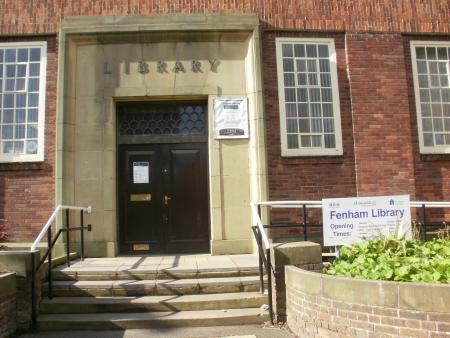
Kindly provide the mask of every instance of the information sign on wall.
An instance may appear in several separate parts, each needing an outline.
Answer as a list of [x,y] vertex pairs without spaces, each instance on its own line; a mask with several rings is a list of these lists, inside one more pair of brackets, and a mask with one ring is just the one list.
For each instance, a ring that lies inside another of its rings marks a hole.
[[323,226],[324,246],[339,246],[345,244],[351,244],[359,242],[364,238],[371,238],[379,236],[380,234],[385,235],[389,232],[394,235],[397,228],[401,233],[406,235],[407,238],[411,238],[411,224],[410,201],[409,195],[394,196],[366,197],[350,198],[322,199],[323,211]]
[[248,138],[248,120],[247,97],[234,97],[232,98],[218,98],[214,99],[215,131],[217,139],[244,138]]

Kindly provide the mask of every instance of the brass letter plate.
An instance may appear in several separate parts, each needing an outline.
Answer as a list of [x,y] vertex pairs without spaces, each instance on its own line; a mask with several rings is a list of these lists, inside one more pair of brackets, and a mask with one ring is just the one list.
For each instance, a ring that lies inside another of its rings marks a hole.
[[149,251],[150,249],[150,245],[148,244],[133,244],[133,250],[136,251]]
[[130,194],[130,201],[138,202],[138,201],[142,202],[143,201],[151,201],[151,194]]

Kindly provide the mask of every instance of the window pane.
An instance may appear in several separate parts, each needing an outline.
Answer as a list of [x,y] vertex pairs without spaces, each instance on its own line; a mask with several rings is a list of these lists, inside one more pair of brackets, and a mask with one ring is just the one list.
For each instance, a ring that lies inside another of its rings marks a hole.
[[314,86],[318,85],[318,82],[317,75],[313,73],[314,74],[309,73],[311,74],[308,74],[308,83],[310,86]]
[[38,110],[36,109],[29,109],[28,112],[28,122],[37,122],[38,120]]
[[417,63],[418,73],[425,74],[427,73],[427,63],[424,61],[418,61]]
[[30,51],[30,61],[40,61],[41,56],[40,53],[40,48],[31,48]]
[[301,86],[307,85],[307,74],[305,73],[299,73],[298,76],[298,85]]
[[438,47],[440,48],[437,48],[438,59],[443,60],[447,60],[448,56],[447,55],[447,48],[443,47]]
[[305,57],[305,45],[303,44],[295,44],[294,47],[294,53],[295,57]]
[[427,132],[431,132],[433,131],[432,124],[432,120],[429,118],[423,118],[422,121],[423,131]]
[[327,73],[323,73],[325,74],[320,74],[321,84],[322,87],[331,87],[331,74]]
[[35,140],[29,140],[31,141],[27,141],[27,149],[26,149],[28,154],[37,154],[37,141]]
[[315,60],[307,60],[307,71],[310,72],[315,72],[317,71],[316,62]]
[[21,124],[23,125],[16,125],[15,130],[15,139],[21,139],[25,138],[25,125]]
[[291,57],[293,56],[293,52],[292,45],[290,44],[283,44],[282,47],[282,56],[285,57]]
[[285,91],[285,101],[288,102],[295,102],[296,100],[295,93],[295,89],[291,88],[286,88]]
[[287,143],[288,149],[298,149],[299,147],[298,140],[298,136],[296,135],[287,135]]
[[284,72],[292,72],[294,71],[294,67],[293,60],[291,59],[283,59],[283,68]]
[[6,49],[5,56],[5,62],[9,63],[16,62],[16,49]]
[[433,134],[431,133],[424,133],[424,145],[427,146],[433,146],[434,144],[433,138]]
[[13,125],[3,125],[2,128],[2,138],[3,140],[8,139],[13,139]]
[[321,133],[322,131],[322,119],[311,119],[311,132],[316,133]]
[[29,76],[39,76],[40,74],[40,64],[36,63],[31,63],[33,64],[30,64],[29,72]]
[[2,122],[5,123],[13,123],[14,121],[14,110],[3,110],[2,118]]
[[317,57],[317,47],[314,43],[314,45],[309,44],[307,45],[306,46],[306,53],[307,57]]
[[297,72],[306,72],[306,61],[304,60],[297,60],[296,62],[297,68]]
[[433,130],[436,131],[443,131],[443,122],[442,118],[434,118],[433,121]]
[[31,92],[38,92],[39,90],[39,79],[37,78],[30,78],[28,82],[28,91]]
[[301,136],[301,146],[304,147],[311,147],[311,136]]
[[321,72],[330,72],[330,63],[328,59],[320,59],[319,63],[320,71]]
[[311,132],[310,131],[310,126],[309,119],[299,119],[299,131],[305,133]]
[[14,149],[14,143],[10,141],[6,142],[3,142],[3,153],[7,154],[12,153],[13,153]]
[[450,104],[444,104],[442,107],[443,112],[443,116],[450,117]]
[[22,48],[18,49],[18,62],[24,62],[28,61],[28,48]]
[[301,117],[308,117],[309,115],[309,108],[307,103],[305,104],[298,104],[298,116]]
[[430,97],[429,90],[427,89],[425,90],[420,90],[420,98],[421,102],[428,102],[430,101]]
[[418,76],[419,84],[419,88],[427,88],[429,87],[428,82],[428,76],[426,75],[420,75]]
[[321,117],[321,104],[319,103],[312,103],[310,106],[311,117]]
[[22,123],[26,122],[26,110],[22,109],[17,109],[16,112],[16,117],[15,122],[18,123]]
[[297,119],[287,119],[287,133],[296,133],[298,132]]
[[324,132],[334,132],[334,120],[332,119],[325,119],[323,120],[324,124]]
[[329,57],[328,46],[329,45],[319,45],[318,47],[319,57],[327,58]]
[[436,58],[436,48],[432,47],[428,47],[426,48],[427,54],[427,58],[431,60],[437,59]]
[[322,106],[323,112],[323,116],[326,117],[333,117],[333,108],[332,104],[323,104]]
[[324,137],[325,144],[325,148],[334,148],[336,147],[335,136],[334,134],[325,134]]
[[416,47],[416,55],[417,59],[424,59],[426,58],[425,49],[424,47]]
[[21,154],[19,153],[23,153],[24,149],[23,150],[24,146],[24,142],[22,141],[17,141],[15,142],[14,143],[14,153]]
[[297,117],[296,105],[295,103],[293,104],[290,103],[286,104],[286,116],[289,117]]
[[321,147],[322,145],[322,136],[313,135],[312,137],[311,135],[312,146],[315,147]]
[[37,125],[28,125],[27,128],[27,138],[31,138],[31,139],[39,137],[38,136],[38,130]]
[[284,83],[285,87],[291,87],[295,86],[295,78],[294,73],[285,73],[284,76]]
[[307,89],[303,88],[298,88],[297,91],[298,101],[301,102],[307,102],[308,100],[308,94]]

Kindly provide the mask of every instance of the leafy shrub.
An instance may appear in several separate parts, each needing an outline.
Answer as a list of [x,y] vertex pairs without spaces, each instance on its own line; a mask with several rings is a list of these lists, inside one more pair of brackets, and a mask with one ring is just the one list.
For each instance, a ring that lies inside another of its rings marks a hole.
[[421,242],[417,240],[412,240],[398,239],[391,237],[385,237],[379,239],[371,240],[367,240],[361,243],[350,246],[342,247],[341,252],[341,257],[333,262],[330,266],[324,268],[324,273],[331,275],[336,275],[375,280],[384,280],[414,282],[445,283],[450,283],[450,239],[437,239],[427,242]]
[[1,244],[2,243],[6,242],[10,237],[10,235],[8,231],[6,230],[6,226],[4,225],[0,225],[0,246],[0,250],[7,248]]

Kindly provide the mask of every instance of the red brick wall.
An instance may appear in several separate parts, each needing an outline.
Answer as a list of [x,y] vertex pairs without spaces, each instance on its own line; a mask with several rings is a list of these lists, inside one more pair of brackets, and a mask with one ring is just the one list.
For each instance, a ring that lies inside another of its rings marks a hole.
[[0,164],[0,224],[5,224],[12,235],[11,240],[16,242],[33,240],[51,214],[54,207],[54,195],[55,137],[56,123],[55,119],[56,101],[57,55],[57,45],[55,35],[46,37],[24,38],[0,38],[1,42],[11,41],[34,40],[47,41],[46,113],[45,118],[45,161],[41,163]]
[[[265,111],[266,115],[266,130],[269,184],[269,200],[318,200],[329,197],[355,196],[356,190],[352,127],[351,104],[347,71],[345,44],[345,34],[305,33],[276,33],[268,32],[263,35],[263,50]],[[307,37],[313,37],[334,38],[337,60],[343,146],[344,156],[294,157],[281,157],[279,105],[275,45],[275,38],[280,36]],[[285,212],[277,212],[273,211],[271,216],[274,221],[280,222],[289,220]],[[297,222],[299,217],[297,212]]]
[[352,103],[353,119],[353,132],[355,140],[355,161],[357,176],[357,195],[364,196],[390,194],[410,194],[412,199],[415,199],[413,152],[411,141],[411,129],[406,68],[402,36],[398,34],[351,34],[346,34],[346,46],[348,65],[348,73]]
[[450,32],[450,26],[448,20],[450,9],[450,2],[443,0],[429,0],[425,1],[407,0],[358,1],[352,0],[333,1],[329,0],[276,0],[272,1],[262,0],[239,0],[233,1],[207,0],[182,0],[178,1],[156,0],[73,0],[69,1],[51,0],[15,0],[0,2],[0,34],[45,33],[58,31],[61,20],[64,16],[95,15],[123,15],[161,13],[255,13],[260,17],[262,25],[267,28],[280,28],[318,30],[404,32]]
[[299,337],[393,337],[448,337],[450,333],[450,326],[448,322],[450,314],[433,312],[403,310],[396,308],[373,306],[359,304],[333,300],[322,296],[312,296],[288,285],[287,290],[287,320],[289,328]]

